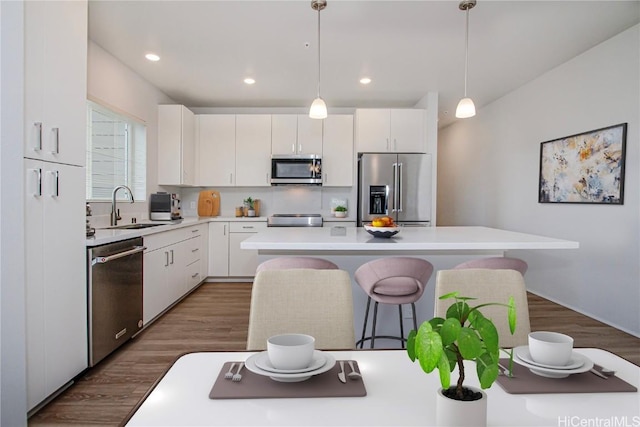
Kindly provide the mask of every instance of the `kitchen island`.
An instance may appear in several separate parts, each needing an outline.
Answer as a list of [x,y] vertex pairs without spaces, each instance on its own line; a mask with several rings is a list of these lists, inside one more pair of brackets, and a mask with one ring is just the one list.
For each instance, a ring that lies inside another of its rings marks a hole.
[[[408,256],[426,259],[434,265],[434,272],[421,299],[416,304],[417,319],[432,318],[436,270],[447,269],[473,258],[503,256],[509,250],[509,256],[519,257],[518,252],[524,254],[528,251],[579,249],[579,242],[485,227],[470,226],[465,227],[403,227],[398,234],[390,238],[375,238],[362,227],[289,227],[268,228],[248,238],[241,243],[241,249],[258,250],[258,261],[262,262],[275,257],[306,256],[320,257],[332,261],[352,275],[358,267],[373,259],[392,256]],[[377,332],[382,335],[399,335],[398,317],[396,306],[380,305]],[[354,316],[356,338],[360,337],[367,296],[354,281],[353,284]],[[406,331],[412,328],[410,306],[404,310]],[[398,347],[397,341],[376,340],[376,347],[387,345]]]

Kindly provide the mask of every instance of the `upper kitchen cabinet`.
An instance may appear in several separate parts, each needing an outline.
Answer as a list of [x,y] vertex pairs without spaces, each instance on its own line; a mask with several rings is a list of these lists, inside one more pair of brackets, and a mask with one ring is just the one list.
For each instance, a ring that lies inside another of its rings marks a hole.
[[353,169],[354,165],[353,144],[353,115],[328,115],[324,122],[322,159],[323,177],[323,186],[328,187],[344,186],[349,187],[353,185]]
[[271,164],[270,160],[271,148],[271,115],[236,115],[236,173],[235,186],[250,186],[254,187],[265,186],[270,186],[270,171]]
[[29,1],[24,3],[25,13],[25,132],[24,157],[34,159],[80,166],[84,166],[86,161],[87,29],[87,1]]
[[357,109],[356,114],[356,146],[357,152],[426,152],[425,131],[425,111],[421,109]]
[[196,146],[195,137],[195,115],[183,105],[158,105],[158,184],[163,185],[196,185],[196,167],[195,150]]
[[236,116],[232,114],[205,114],[196,116],[198,141],[199,176],[198,183],[204,186],[234,186],[236,177]]
[[271,153],[276,155],[297,154],[318,154],[322,153],[323,136],[323,125],[322,120],[312,119],[306,115],[281,114],[283,115],[272,115],[272,142]]

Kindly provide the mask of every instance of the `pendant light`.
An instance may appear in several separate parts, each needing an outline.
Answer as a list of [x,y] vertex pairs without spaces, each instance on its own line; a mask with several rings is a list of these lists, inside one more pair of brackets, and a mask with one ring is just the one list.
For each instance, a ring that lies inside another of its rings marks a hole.
[[315,119],[323,119],[327,117],[327,107],[320,95],[320,11],[324,9],[327,4],[327,0],[311,0],[311,9],[318,11],[318,23],[317,27],[318,31],[318,74],[317,97],[312,104],[309,111],[309,117]]
[[474,104],[471,98],[467,97],[468,62],[468,51],[469,29],[469,10],[476,6],[476,0],[463,0],[459,5],[459,9],[465,11],[466,15],[465,53],[465,69],[464,92],[464,97],[458,104],[456,110],[456,118],[467,118],[475,116],[476,113]]

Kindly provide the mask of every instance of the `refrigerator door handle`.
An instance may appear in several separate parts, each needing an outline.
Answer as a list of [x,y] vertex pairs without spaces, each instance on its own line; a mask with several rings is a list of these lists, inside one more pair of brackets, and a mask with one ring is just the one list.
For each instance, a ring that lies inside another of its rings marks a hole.
[[391,212],[396,212],[397,210],[397,197],[398,191],[397,193],[398,187],[398,163],[393,163],[393,194],[392,207]]
[[399,163],[398,166],[398,178],[397,193],[398,207],[397,211],[399,212],[403,212],[402,198],[403,184],[403,163]]

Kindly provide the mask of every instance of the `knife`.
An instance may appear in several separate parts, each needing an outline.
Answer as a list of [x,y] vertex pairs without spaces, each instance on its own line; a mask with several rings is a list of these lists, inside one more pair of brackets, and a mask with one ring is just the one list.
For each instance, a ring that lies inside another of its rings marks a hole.
[[338,376],[339,380],[343,383],[347,383],[346,378],[344,367],[344,361],[340,361],[340,366],[341,370],[338,374]]

